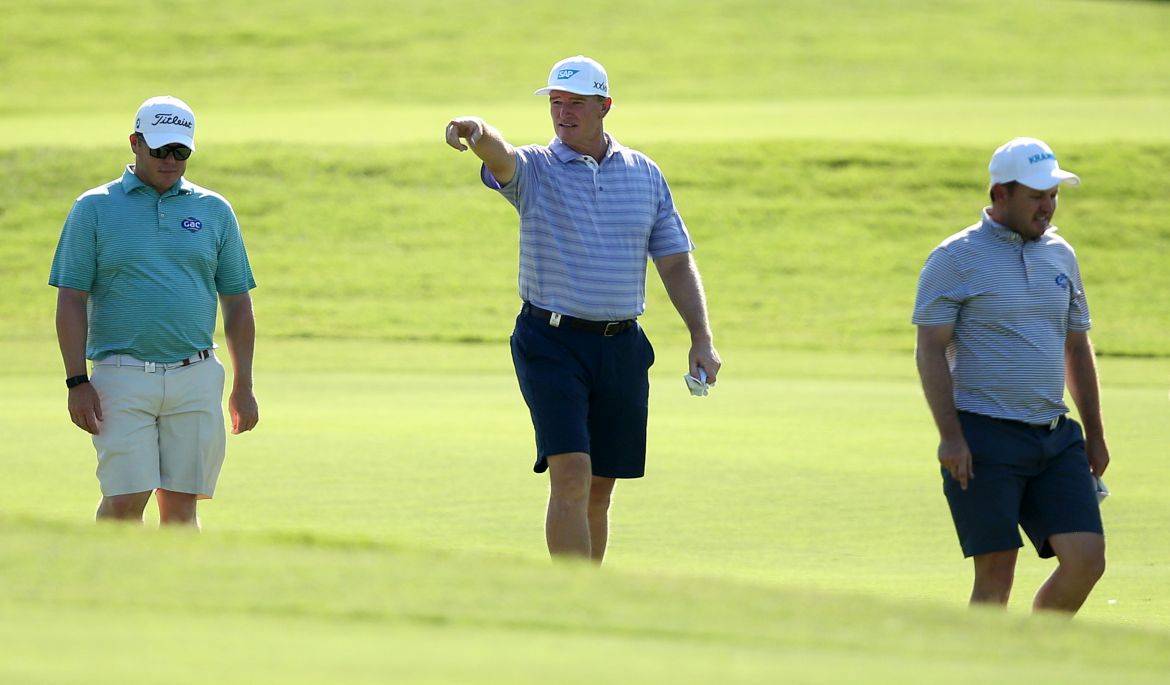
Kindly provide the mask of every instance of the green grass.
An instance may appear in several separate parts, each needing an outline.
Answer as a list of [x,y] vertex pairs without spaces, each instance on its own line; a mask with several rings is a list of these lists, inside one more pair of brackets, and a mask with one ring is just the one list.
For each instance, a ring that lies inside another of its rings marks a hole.
[[[805,683],[1162,682],[1170,668],[1170,541],[1164,508],[1168,326],[1166,307],[1170,158],[1170,4],[1162,2],[808,0],[656,3],[610,0],[572,8],[528,2],[212,2],[134,7],[109,0],[0,1],[0,444],[0,682],[120,682],[144,677],[211,682],[800,682]],[[1078,251],[1090,296],[1112,455],[1106,516],[1110,569],[1074,623],[1025,618],[1029,596],[1053,566],[1025,550],[1007,614],[966,611],[971,565],[960,557],[938,483],[934,433],[912,369],[910,312],[917,272],[931,247],[978,217],[990,150],[1015,134],[1045,137],[1086,183],[1064,193],[1057,222]],[[580,51],[606,63],[617,102],[607,128],[660,162],[696,241],[725,370],[711,398],[696,401],[682,390],[684,332],[652,273],[645,324],[660,353],[653,374],[649,477],[618,486],[606,570],[547,563],[541,530],[547,482],[529,472],[533,440],[504,343],[516,310],[516,214],[477,183],[474,160],[441,145],[442,126],[451,115],[481,113],[517,144],[549,139],[546,107],[530,94],[556,59]],[[187,98],[201,118],[190,178],[228,195],[241,218],[257,277],[259,430],[232,438],[216,501],[201,505],[202,537],[95,527],[88,522],[97,498],[90,441],[68,423],[52,329],[54,293],[44,282],[61,223],[74,197],[120,173],[134,106],[164,91]]]
[[361,0],[326,7],[315,3],[257,0],[244,5],[223,1],[140,8],[129,18],[116,0],[15,2],[0,3],[9,27],[0,46],[1,113],[43,114],[49,109],[124,113],[143,99],[143,91],[173,90],[188,95],[195,107],[215,105],[281,111],[341,103],[441,103],[510,100],[536,89],[557,57],[584,51],[606,63],[618,101],[754,101],[903,96],[977,96],[1008,93],[1033,96],[1167,96],[1170,91],[1164,72],[1170,15],[1160,3],[1043,0],[1015,5],[968,0],[840,0],[829,5],[815,0],[733,0],[721,3],[679,2],[666,7],[650,0],[605,0],[573,8],[537,3],[457,0],[439,5]]
[[[202,644],[218,655],[206,673],[224,684],[264,678],[366,682],[390,674],[414,682],[500,682],[537,682],[564,664],[562,650],[609,655],[573,670],[566,682],[597,678],[748,682],[787,677],[794,682],[877,682],[980,681],[999,673],[1033,673],[1040,682],[1157,682],[1165,674],[1170,620],[1163,598],[1170,568],[1160,485],[1170,474],[1158,454],[1166,443],[1164,363],[1149,360],[1105,359],[1102,366],[1115,462],[1107,478],[1116,495],[1106,503],[1110,569],[1075,623],[1023,620],[1030,594],[1052,567],[1024,550],[1012,607],[1005,616],[964,610],[971,569],[959,554],[938,485],[933,435],[907,356],[743,352],[735,362],[759,373],[754,379],[727,375],[709,399],[688,398],[679,379],[680,350],[661,348],[654,376],[649,478],[619,485],[615,498],[610,559],[604,574],[545,562],[541,534],[545,479],[529,474],[530,432],[501,346],[269,340],[257,370],[263,418],[259,431],[232,439],[217,500],[202,505],[203,537],[93,527],[84,521],[96,498],[88,439],[67,425],[55,374],[8,368],[0,378],[0,443],[24,445],[5,461],[19,488],[7,488],[0,524],[5,540],[0,565],[0,608],[8,618],[2,638],[16,656],[0,664],[0,678],[43,683],[73,679],[101,664],[96,682],[113,682],[136,668],[181,669],[197,660],[174,644]],[[30,367],[51,366],[54,351],[31,343],[7,344]],[[95,647],[92,631],[100,628],[116,646]],[[977,665],[954,658],[979,653]]]
[[467,552],[437,553],[407,545],[248,535],[209,535],[197,541],[185,535],[152,535],[134,531],[45,526],[6,520],[7,548],[15,553],[1,568],[17,580],[5,584],[0,605],[11,620],[0,624],[0,637],[8,647],[0,675],[15,682],[121,682],[144,672],[194,673],[211,682],[455,682],[511,683],[562,682],[745,682],[983,682],[1006,668],[1035,682],[1160,682],[1170,637],[1141,629],[1014,617],[846,595],[794,590],[718,578],[692,579],[670,570],[607,573]]
[[[750,144],[657,144],[652,151],[669,176],[677,202],[699,248],[697,255],[707,286],[715,330],[722,346],[907,351],[914,342],[909,322],[918,272],[929,250],[948,235],[976,221],[985,200],[985,147],[775,141]],[[433,341],[504,341],[519,305],[516,290],[517,218],[510,204],[478,184],[474,161],[436,143],[372,149],[267,147],[259,159],[245,146],[230,146],[191,162],[190,177],[227,194],[240,215],[260,288],[254,293],[263,336]],[[1170,354],[1170,312],[1155,293],[1170,291],[1170,272],[1163,268],[1170,250],[1170,199],[1155,190],[1170,179],[1170,146],[1093,144],[1069,145],[1061,160],[1084,177],[1083,187],[1064,191],[1056,223],[1078,250],[1094,317],[1094,339],[1103,354],[1160,355]],[[1,192],[0,229],[9,239],[0,246],[0,288],[13,295],[0,300],[7,336],[39,337],[50,330],[54,293],[44,282],[63,218],[75,194],[115,176],[126,156],[114,150],[78,152],[67,157],[28,149],[0,151],[0,169],[11,170]],[[678,342],[684,333],[651,268],[647,322],[656,339]]]

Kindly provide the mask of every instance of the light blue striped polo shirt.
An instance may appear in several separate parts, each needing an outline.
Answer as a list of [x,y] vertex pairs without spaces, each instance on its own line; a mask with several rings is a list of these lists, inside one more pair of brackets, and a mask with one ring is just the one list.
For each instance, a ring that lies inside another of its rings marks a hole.
[[83,193],[75,202],[64,225],[51,268],[48,284],[88,292],[89,327],[86,358],[97,360],[112,354],[128,354],[145,361],[174,362],[212,347],[217,311],[217,294],[232,295],[246,292],[255,286],[238,223],[230,204],[221,195],[182,179],[162,195],[143,183],[128,166],[121,178]]
[[984,209],[982,221],[947,238],[930,254],[920,275],[912,323],[919,325],[955,325],[954,336],[946,351],[953,377],[956,408],[989,416],[1038,424],[1045,423],[1069,411],[1063,400],[1065,384],[1065,342],[1068,331],[1089,331],[1090,317],[1074,249],[1051,227],[1036,240],[1029,241],[991,219]]
[[516,207],[520,217],[519,291],[521,299],[543,308],[579,318],[602,321],[636,318],[644,312],[647,257],[655,258],[694,250],[694,245],[674,205],[670,190],[658,166],[643,153],[623,146],[606,133],[609,146],[601,164],[555,139],[547,146],[532,145],[516,148],[516,171],[512,180],[502,187],[483,166],[480,174],[485,185],[498,191]]

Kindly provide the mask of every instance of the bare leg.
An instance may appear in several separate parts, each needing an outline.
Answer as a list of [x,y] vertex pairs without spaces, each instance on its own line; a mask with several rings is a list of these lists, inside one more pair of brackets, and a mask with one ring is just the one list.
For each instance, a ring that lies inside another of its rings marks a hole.
[[1033,604],[1033,610],[1066,612],[1071,616],[1078,611],[1105,570],[1105,544],[1103,536],[1095,533],[1082,532],[1053,535],[1048,539],[1060,563],[1037,592]]
[[185,525],[199,529],[199,523],[196,510],[197,502],[196,495],[165,490],[160,488],[157,492],[157,500],[159,508],[160,524],[165,525]]
[[973,556],[975,575],[970,604],[990,604],[1007,605],[1014,580],[1014,573],[1019,549],[1013,549]]
[[144,509],[151,495],[150,491],[133,493],[103,497],[96,512],[96,519],[100,521],[118,521],[142,524]]
[[607,546],[608,536],[608,512],[616,479],[603,477],[593,476],[589,495],[588,516],[588,521],[591,544],[591,559],[599,564],[603,561]]
[[549,456],[550,494],[546,519],[546,540],[549,552],[554,557],[591,557],[591,546],[588,516],[588,507],[592,477],[590,456],[585,453],[575,452]]

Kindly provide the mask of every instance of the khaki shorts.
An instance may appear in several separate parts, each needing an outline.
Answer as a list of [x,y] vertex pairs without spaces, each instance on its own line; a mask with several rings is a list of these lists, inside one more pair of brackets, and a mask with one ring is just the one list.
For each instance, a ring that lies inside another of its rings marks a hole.
[[152,491],[158,488],[197,495],[202,499],[212,497],[225,455],[226,433],[222,404],[225,376],[224,367],[214,355],[186,366],[157,364],[149,365],[125,355],[115,355],[94,364],[91,381],[99,396],[103,418],[99,434],[92,436],[98,459],[97,476],[104,496]]

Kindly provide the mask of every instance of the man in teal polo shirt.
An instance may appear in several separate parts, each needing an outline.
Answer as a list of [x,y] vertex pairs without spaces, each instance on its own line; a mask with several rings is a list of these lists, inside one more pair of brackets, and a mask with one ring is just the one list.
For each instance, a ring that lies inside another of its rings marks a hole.
[[[139,109],[129,141],[135,160],[119,178],[78,197],[64,225],[48,282],[58,288],[56,328],[65,368],[69,413],[74,424],[91,434],[98,455],[97,474],[103,495],[96,518],[140,522],[152,492],[156,492],[161,523],[197,526],[196,500],[212,497],[225,453],[226,434],[221,404],[226,372],[213,351],[217,299],[223,310],[227,344],[235,375],[229,402],[233,434],[251,430],[258,422],[258,406],[251,387],[255,326],[249,292],[255,285],[238,224],[230,204],[221,196],[184,179],[187,158],[194,152],[195,115],[183,101],[164,95],[148,99]],[[86,358],[93,361],[92,378],[87,372]]]

